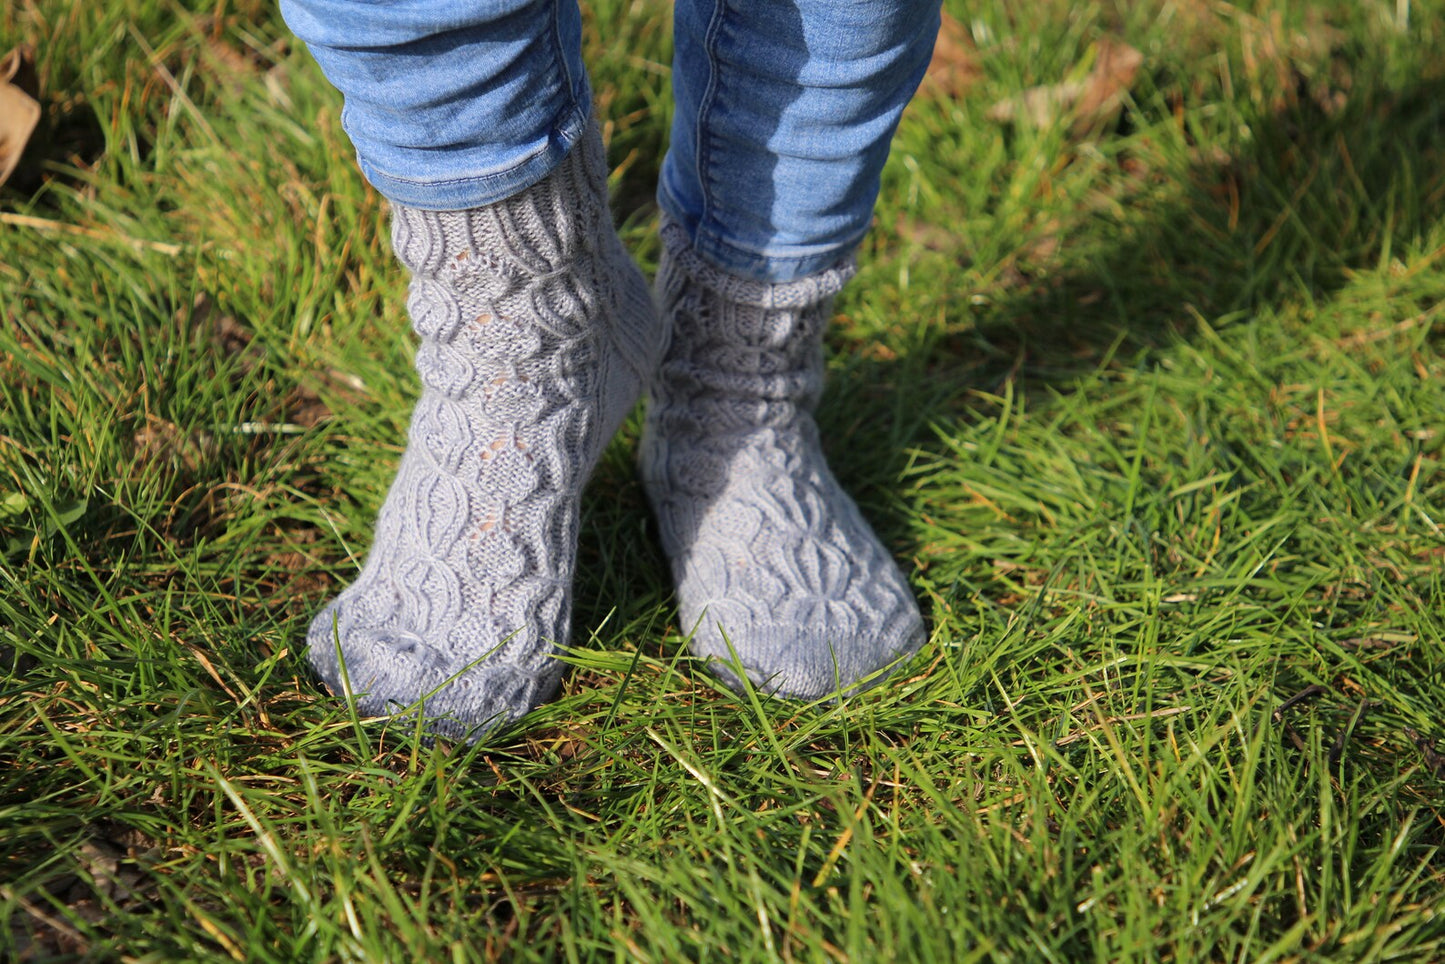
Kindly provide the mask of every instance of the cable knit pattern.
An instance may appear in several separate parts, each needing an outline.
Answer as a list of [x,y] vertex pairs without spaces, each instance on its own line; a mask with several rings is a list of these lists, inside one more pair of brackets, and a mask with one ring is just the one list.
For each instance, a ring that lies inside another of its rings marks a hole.
[[308,638],[310,661],[334,693],[350,687],[363,714],[393,713],[418,703],[432,733],[475,740],[523,714],[554,692],[564,665],[553,656],[568,640],[580,492],[604,447],[631,409],[662,351],[663,335],[646,283],[614,232],[607,207],[605,155],[595,129],[540,183],[501,203],[465,212],[430,212],[394,206],[392,241],[398,257],[413,273],[407,306],[420,341],[415,363],[423,386],[398,474],[380,512],[374,545],[357,581],[313,619]]
[[822,337],[834,296],[854,273],[851,259],[816,275],[793,282],[770,284],[732,277],[701,261],[676,223],[663,224],[664,252],[657,283],[664,315],[673,324],[672,342],[651,391],[642,454],[643,476],[671,560],[684,627],[694,631],[692,646],[730,686],[741,684],[731,667],[738,661],[751,682],[776,695],[814,699],[879,681],[881,671],[917,650],[925,638],[920,612],[898,567],[826,466],[813,414],[823,383]]

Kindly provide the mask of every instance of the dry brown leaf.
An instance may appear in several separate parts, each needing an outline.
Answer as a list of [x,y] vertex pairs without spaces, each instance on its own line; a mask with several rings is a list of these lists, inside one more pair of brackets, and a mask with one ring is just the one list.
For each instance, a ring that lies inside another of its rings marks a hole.
[[1327,11],[1307,5],[1301,6],[1299,19],[1287,25],[1281,11],[1260,4],[1261,12],[1255,15],[1237,5],[1208,0],[1178,0],[1170,5],[1169,35],[1174,52],[1188,60],[1212,59],[1221,51],[1238,45],[1241,63],[1234,79],[1254,100],[1276,112],[1295,106],[1301,93],[1306,93],[1327,116],[1343,110],[1353,86],[1353,75],[1347,59],[1335,55],[1345,45],[1348,35],[1330,24]]
[[1085,88],[1079,101],[1075,106],[1075,130],[1077,134],[1081,125],[1087,128],[1095,127],[1099,121],[1110,122],[1117,117],[1124,98],[1136,79],[1143,62],[1143,55],[1136,49],[1121,40],[1105,38],[1099,42],[1094,66],[1085,82]]
[[997,122],[1046,127],[1065,116],[1071,117],[1073,136],[1084,137],[1104,127],[1116,119],[1125,95],[1134,82],[1143,63],[1143,56],[1138,50],[1118,39],[1105,38],[1092,47],[1093,63],[1089,72],[1083,79],[1033,87],[1016,96],[1000,102],[990,109],[987,117]]
[[1078,81],[1067,81],[1051,85],[1042,85],[1026,89],[1020,94],[997,103],[987,112],[987,117],[995,122],[1024,125],[1041,128],[1049,125],[1076,102],[1082,93],[1083,83]]
[[188,433],[179,426],[162,418],[148,415],[145,426],[132,435],[137,457],[149,463],[156,462],[177,465],[187,471],[195,472],[214,451],[215,440],[210,433],[202,431]]
[[956,232],[932,221],[923,221],[901,215],[894,226],[899,236],[930,250],[944,252],[956,250],[959,246],[959,238]]
[[978,57],[977,49],[967,28],[958,20],[944,12],[934,51],[922,85],[926,94],[952,99],[960,99],[983,75],[983,69]]
[[40,120],[41,108],[35,97],[33,47],[21,45],[8,53],[0,62],[0,184],[4,184],[17,167],[22,153]]

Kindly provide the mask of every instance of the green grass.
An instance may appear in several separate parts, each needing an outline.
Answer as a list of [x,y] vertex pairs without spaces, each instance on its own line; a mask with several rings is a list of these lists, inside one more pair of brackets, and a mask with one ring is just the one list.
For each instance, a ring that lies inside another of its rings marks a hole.
[[[0,772],[0,958],[158,960],[1436,961],[1445,956],[1445,647],[1445,111],[1442,3],[949,2],[974,44],[979,77],[957,97],[927,90],[901,127],[859,277],[839,301],[822,423],[834,466],[910,573],[933,631],[910,674],[840,706],[804,706],[730,694],[685,656],[666,571],[630,461],[635,425],[609,450],[586,504],[572,671],[561,696],[489,747],[427,745],[404,725],[357,720],[321,690],[298,650],[309,614],[354,574],[400,451],[414,385],[400,271],[385,248],[384,205],[356,173],[333,94],[266,2],[21,0],[0,10],[0,49],[36,42],[48,120],[0,198]],[[666,3],[591,3],[588,50],[614,165],[618,223],[645,266],[657,255],[651,190],[668,130]],[[1040,130],[990,121],[989,107],[1029,86],[1080,76],[1102,36],[1119,35],[1145,55],[1121,116],[1080,137],[1066,116]]]

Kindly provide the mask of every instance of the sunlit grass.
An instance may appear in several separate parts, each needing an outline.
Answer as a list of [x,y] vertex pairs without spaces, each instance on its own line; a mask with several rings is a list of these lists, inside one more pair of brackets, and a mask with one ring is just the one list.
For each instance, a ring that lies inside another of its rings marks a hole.
[[[730,693],[689,660],[632,460],[635,424],[608,450],[586,505],[571,673],[561,696],[493,746],[425,745],[404,725],[359,721],[321,689],[298,650],[309,615],[356,571],[399,454],[415,386],[401,272],[385,246],[385,205],[357,175],[333,93],[267,3],[23,2],[0,10],[0,48],[36,43],[47,120],[16,180],[0,194],[0,746],[0,957],[26,959],[1343,961],[1441,959],[1445,590],[1444,147],[1440,4],[950,3],[967,68],[958,89],[927,88],[900,130],[858,279],[840,298],[821,422],[834,467],[903,562],[931,625],[931,641],[899,681],[838,706],[803,706]],[[657,255],[651,192],[669,121],[667,4],[589,4],[588,51],[613,163],[616,213],[625,238],[649,268]],[[1101,37],[1119,36],[1144,56],[1120,112],[1087,130],[1066,113],[1037,129],[991,121],[989,108],[1029,87],[1083,76]]]

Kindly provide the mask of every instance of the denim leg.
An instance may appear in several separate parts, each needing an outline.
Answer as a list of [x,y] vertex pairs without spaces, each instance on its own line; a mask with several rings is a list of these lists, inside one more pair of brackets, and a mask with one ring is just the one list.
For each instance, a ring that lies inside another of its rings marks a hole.
[[696,250],[719,268],[757,280],[786,282],[827,268],[858,243],[869,225],[892,135],[928,64],[939,27],[939,0],[676,0],[673,84],[677,109],[659,188],[659,204],[691,235]]
[[580,16],[575,0],[416,0],[402,4],[367,0],[281,0],[282,13],[293,32],[307,44],[326,76],[344,94],[343,125],[354,144],[363,174],[389,200],[427,210],[460,210],[500,201],[535,183],[552,171],[583,134],[589,119],[591,94],[580,53]]

